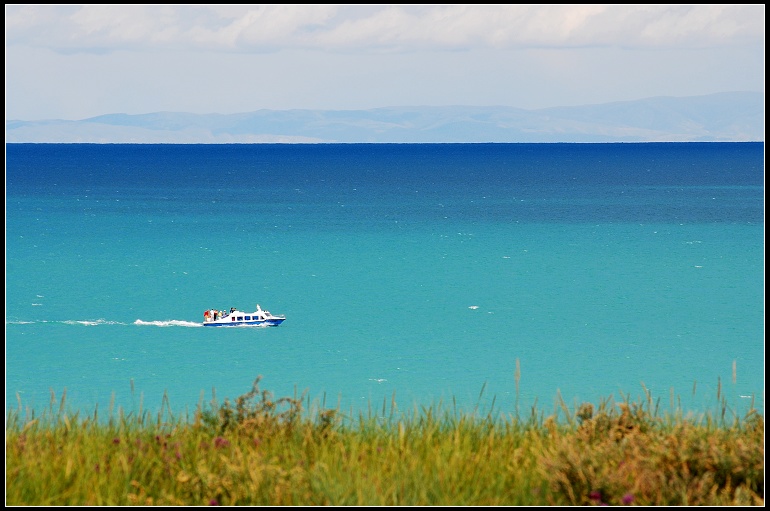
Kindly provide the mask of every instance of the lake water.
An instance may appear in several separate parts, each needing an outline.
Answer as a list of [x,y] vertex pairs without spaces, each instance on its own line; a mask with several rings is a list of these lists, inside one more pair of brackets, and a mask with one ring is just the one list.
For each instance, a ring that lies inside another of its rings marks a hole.
[[[560,394],[567,404],[643,396],[645,387],[666,411],[675,405],[700,412],[718,404],[717,393],[739,414],[752,402],[764,414],[764,143],[646,143],[642,144],[463,144],[165,145],[11,144],[6,146],[6,409],[42,410],[65,393],[68,407],[88,413],[97,409],[159,410],[165,393],[174,412],[193,411],[199,403],[244,395],[260,374],[260,387],[279,397],[305,393],[309,401],[349,412],[390,410],[393,398],[402,412],[428,406],[527,414],[533,405],[550,415]],[[200,328],[206,308],[253,310],[257,304],[288,319],[275,328]]]

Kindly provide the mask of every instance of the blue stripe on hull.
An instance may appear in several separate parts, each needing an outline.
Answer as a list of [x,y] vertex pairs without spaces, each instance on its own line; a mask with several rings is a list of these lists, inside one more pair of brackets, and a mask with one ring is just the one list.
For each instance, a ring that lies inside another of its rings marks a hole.
[[271,320],[269,321],[238,321],[227,323],[217,323],[213,322],[207,323],[203,323],[203,326],[212,327],[221,327],[244,326],[260,326],[264,325],[271,326],[277,326],[281,324],[284,320]]

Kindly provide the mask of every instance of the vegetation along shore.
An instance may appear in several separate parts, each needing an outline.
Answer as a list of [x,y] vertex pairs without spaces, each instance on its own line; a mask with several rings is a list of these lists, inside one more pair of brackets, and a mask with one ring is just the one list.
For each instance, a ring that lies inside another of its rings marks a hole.
[[659,413],[659,402],[645,390],[647,399],[585,403],[571,409],[562,401],[556,414],[547,416],[533,408],[524,417],[450,411],[435,407],[400,413],[394,399],[380,410],[352,417],[337,410],[311,406],[304,396],[274,398],[271,392],[259,389],[259,376],[250,391],[231,402],[200,404],[191,416],[173,417],[166,399],[159,413],[110,411],[106,417],[68,412],[64,395],[39,415],[18,409],[6,412],[6,505],[480,505],[764,505],[764,417],[754,407],[738,418],[722,397],[717,411],[697,416],[679,411]]

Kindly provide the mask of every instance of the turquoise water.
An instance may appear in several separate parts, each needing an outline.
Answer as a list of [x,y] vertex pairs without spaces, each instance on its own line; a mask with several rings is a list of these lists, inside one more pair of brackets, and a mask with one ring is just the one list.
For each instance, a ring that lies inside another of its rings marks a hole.
[[[159,410],[165,393],[173,411],[194,410],[200,401],[244,395],[259,374],[262,387],[280,396],[307,393],[309,400],[350,411],[379,411],[394,398],[402,411],[430,405],[526,414],[534,403],[548,415],[559,393],[568,404],[643,395],[643,385],[668,410],[672,401],[697,412],[717,405],[717,386],[733,410],[745,410],[751,401],[764,413],[764,144],[477,144],[152,146],[140,145],[14,145],[7,145],[6,246],[6,408],[42,409],[65,394],[69,407],[87,412],[114,408]],[[204,309],[252,309],[257,305],[289,319],[278,328],[201,329]]]

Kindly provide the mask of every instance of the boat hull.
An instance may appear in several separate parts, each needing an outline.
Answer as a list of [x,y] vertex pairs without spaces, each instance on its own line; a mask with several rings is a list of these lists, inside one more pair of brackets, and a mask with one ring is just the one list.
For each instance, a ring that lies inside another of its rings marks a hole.
[[204,322],[202,326],[209,327],[224,327],[247,326],[279,326],[286,318],[277,318],[275,319],[243,321],[218,321]]

